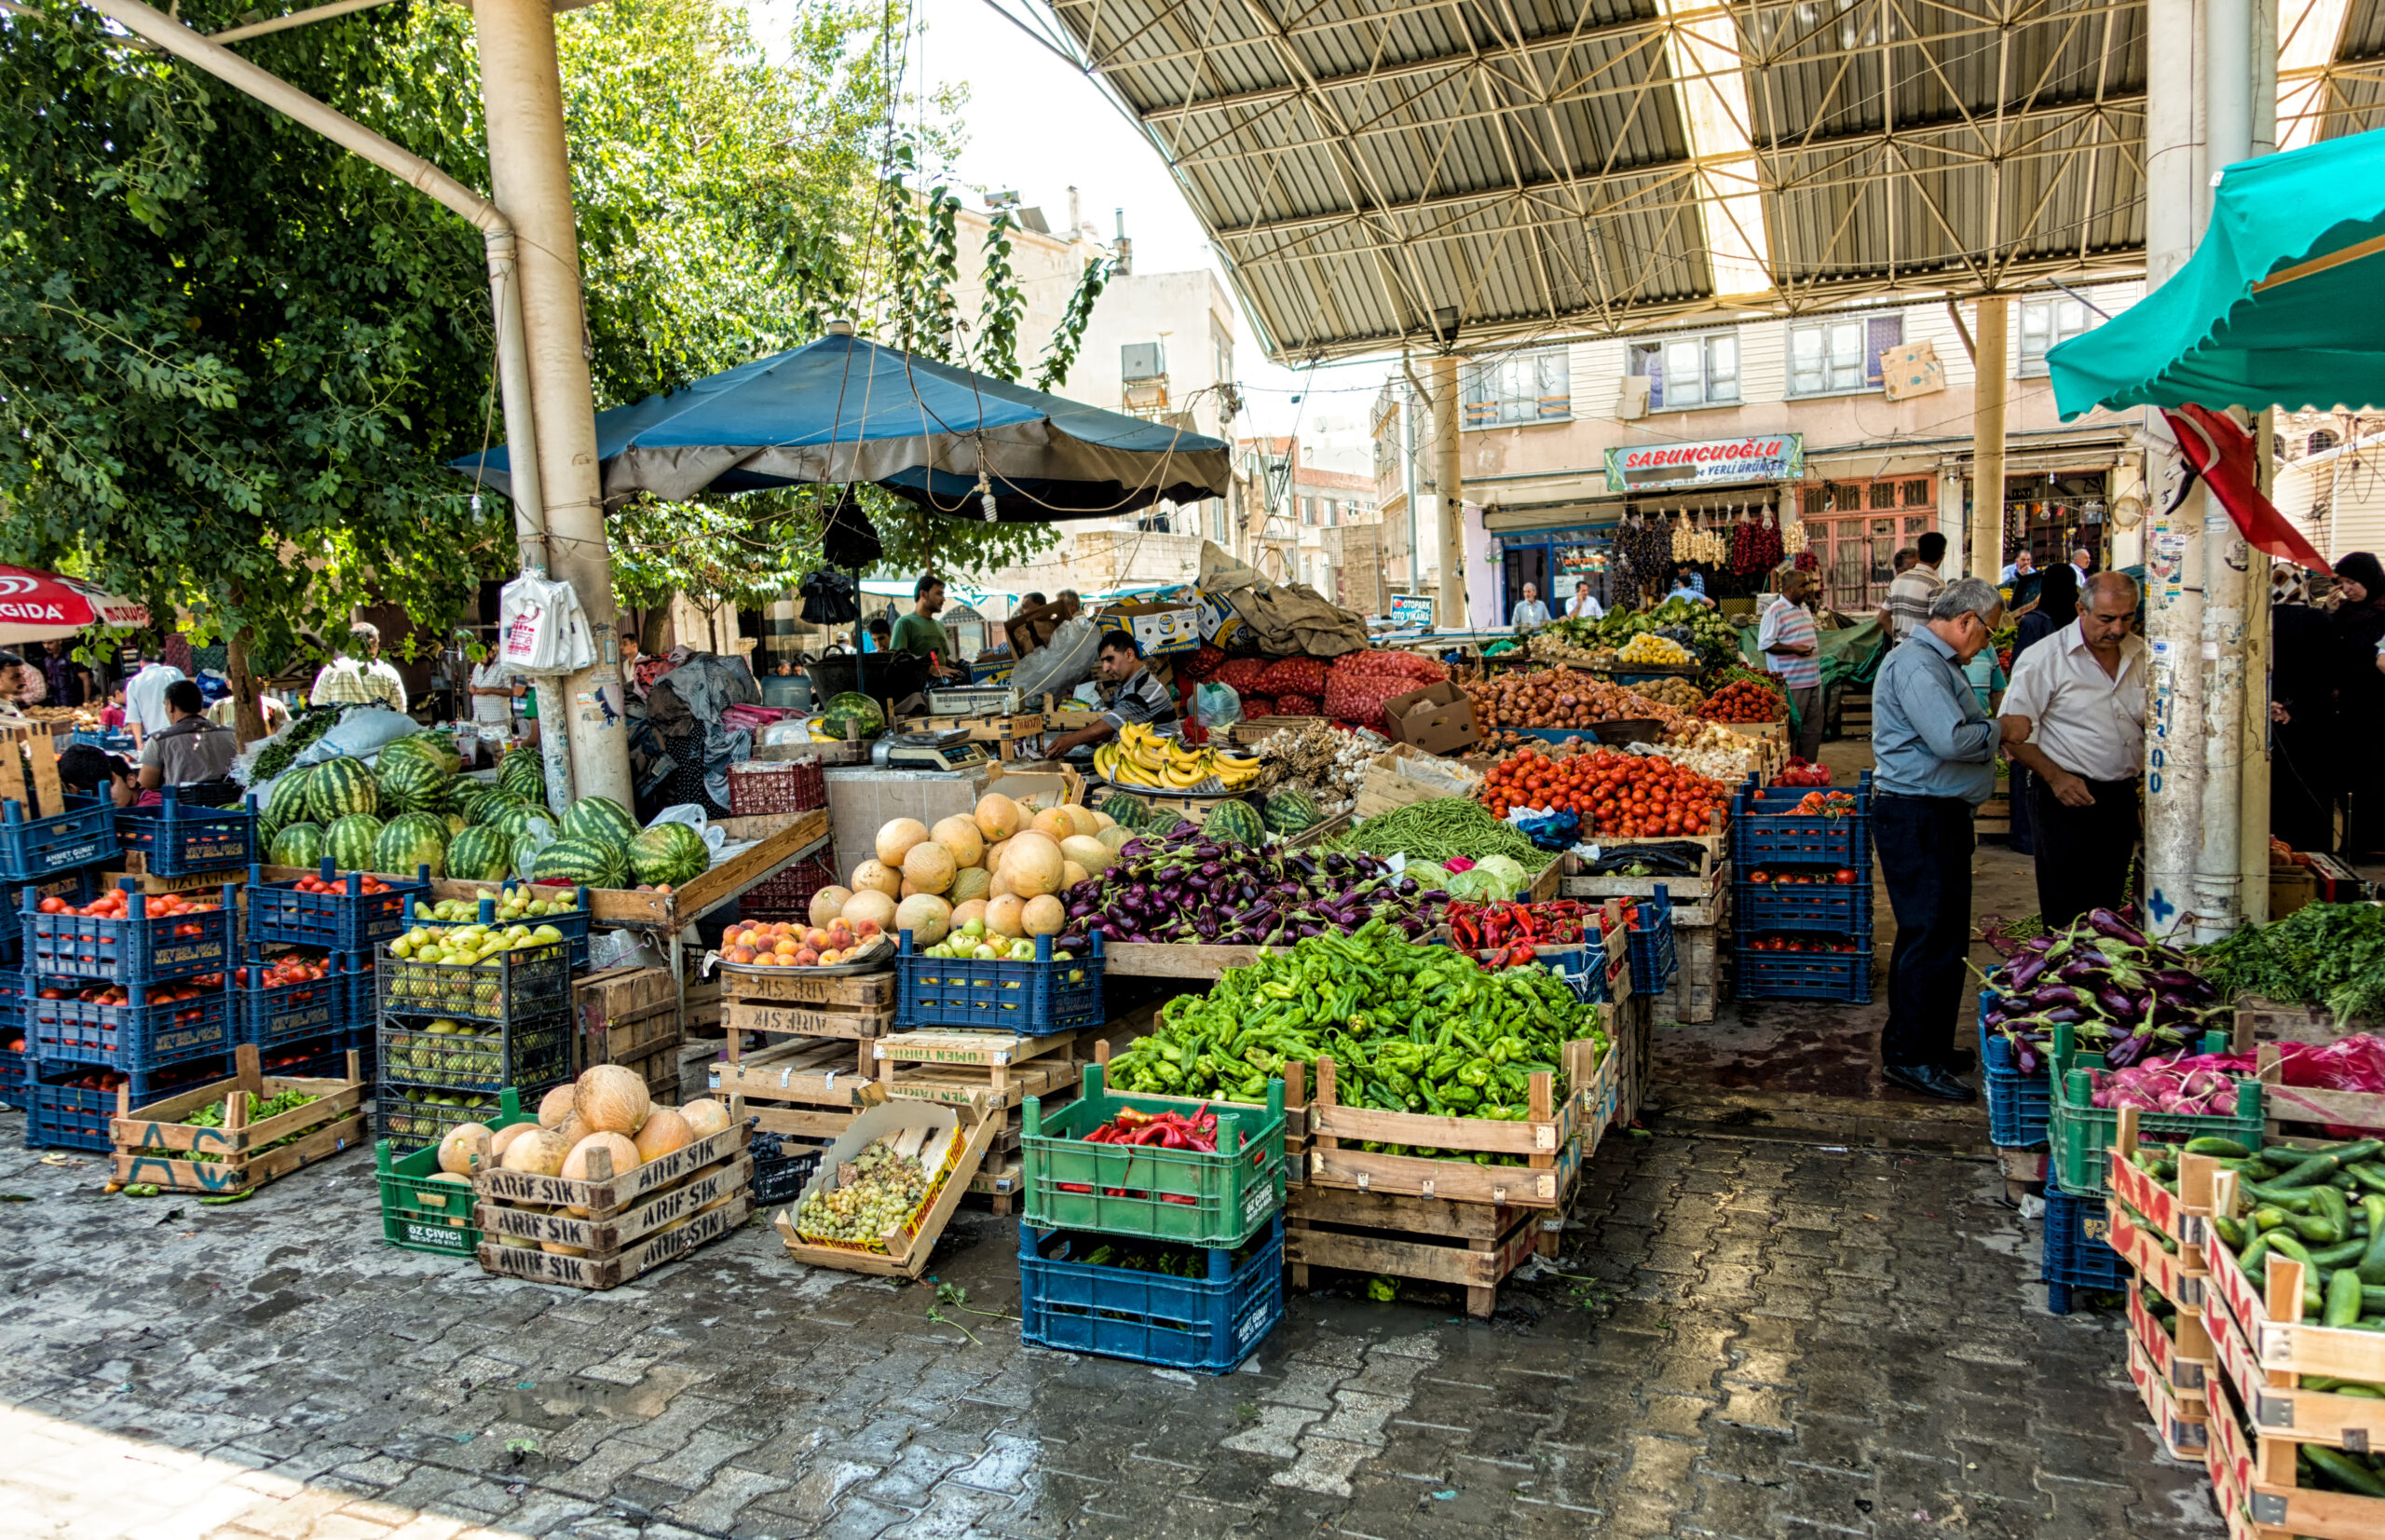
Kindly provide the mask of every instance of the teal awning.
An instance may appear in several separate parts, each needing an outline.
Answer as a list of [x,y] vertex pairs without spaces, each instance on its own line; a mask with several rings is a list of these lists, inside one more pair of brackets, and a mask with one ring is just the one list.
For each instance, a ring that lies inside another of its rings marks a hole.
[[2215,195],[2211,225],[2189,263],[2146,298],[2098,328],[2053,348],[2046,355],[2059,411],[2066,421],[2097,407],[2117,410],[2144,405],[2307,409],[2364,408],[2385,402],[2385,130],[2375,130],[2227,167]]

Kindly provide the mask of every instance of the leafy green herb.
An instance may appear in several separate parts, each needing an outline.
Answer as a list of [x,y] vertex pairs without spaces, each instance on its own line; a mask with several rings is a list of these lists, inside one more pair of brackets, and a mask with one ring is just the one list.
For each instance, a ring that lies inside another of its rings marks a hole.
[[2312,904],[2270,925],[2248,925],[2207,947],[2194,948],[2204,975],[2226,995],[2252,994],[2283,1003],[2324,1006],[2340,1020],[2385,1015],[2385,907],[2370,905]]

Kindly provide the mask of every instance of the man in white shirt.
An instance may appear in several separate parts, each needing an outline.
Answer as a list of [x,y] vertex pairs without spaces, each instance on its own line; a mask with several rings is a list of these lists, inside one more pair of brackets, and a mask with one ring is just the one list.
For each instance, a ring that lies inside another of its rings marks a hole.
[[2092,553],[2085,547],[2074,547],[2069,553],[2070,564],[2076,569],[2079,590],[2083,595],[2091,578],[2092,564]]
[[163,731],[174,720],[168,713],[165,697],[168,687],[185,678],[180,670],[161,662],[150,662],[125,685],[127,715],[138,727],[144,737]]
[[1531,632],[1549,624],[1550,614],[1547,605],[1539,598],[1537,585],[1527,581],[1522,586],[1522,597],[1513,607],[1510,616],[1511,626],[1520,634]]
[[2027,649],[2016,662],[1999,728],[2006,756],[2032,771],[2030,811],[2041,914],[2050,929],[2060,930],[2093,907],[2120,907],[2130,899],[2126,877],[2138,838],[2148,648],[2130,629],[2139,599],[2137,584],[2123,573],[2106,572],[2090,579],[2080,597],[2078,620]]
[[1577,585],[1566,609],[1567,618],[1596,620],[1602,618],[1605,612],[1603,606],[1595,594],[1588,579],[1577,579]]
[[495,658],[486,645],[476,641],[466,647],[467,657],[472,665],[467,688],[471,701],[472,719],[479,726],[511,729],[513,724],[514,701],[521,687],[511,666]]
[[361,621],[352,623],[347,646],[319,673],[309,693],[310,703],[379,703],[402,714],[406,709],[406,689],[395,668],[379,658],[380,637],[376,625]]

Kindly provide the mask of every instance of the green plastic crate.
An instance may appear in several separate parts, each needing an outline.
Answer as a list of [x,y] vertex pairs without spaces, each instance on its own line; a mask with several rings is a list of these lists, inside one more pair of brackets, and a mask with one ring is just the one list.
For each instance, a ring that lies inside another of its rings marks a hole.
[[[469,1260],[475,1256],[482,1233],[470,1222],[475,1199],[471,1187],[433,1180],[439,1173],[437,1146],[429,1146],[400,1157],[388,1138],[376,1142],[375,1156],[380,1192],[385,1243],[395,1247]],[[518,1091],[509,1088],[500,1092],[500,1112],[488,1125],[492,1130],[537,1121],[536,1116],[522,1112]],[[459,1227],[453,1222],[459,1213],[467,1221]]]
[[[2056,1026],[2051,1061],[2054,1070],[2048,1129],[2053,1179],[2066,1194],[2090,1197],[2107,1192],[2106,1151],[2118,1143],[2119,1110],[2094,1108],[2088,1067],[2080,1063],[2072,1029],[2067,1025]],[[2232,1077],[2238,1085],[2237,1111],[2232,1116],[2139,1112],[2139,1138],[2149,1142],[2181,1142],[2201,1136],[2224,1136],[2255,1150],[2262,1147],[2265,1128],[2261,1084],[2250,1077]],[[2227,1050],[2223,1033],[2206,1033],[2202,1051],[2215,1054]]]
[[[1271,1079],[1266,1108],[1192,1098],[1109,1093],[1100,1065],[1086,1067],[1079,1097],[1044,1120],[1038,1097],[1027,1098],[1021,1143],[1024,1225],[1037,1230],[1070,1229],[1211,1247],[1238,1246],[1266,1226],[1284,1204],[1287,1187],[1283,1083]],[[1082,1135],[1111,1120],[1122,1109],[1192,1113],[1206,1104],[1218,1114],[1220,1153],[1084,1143]]]

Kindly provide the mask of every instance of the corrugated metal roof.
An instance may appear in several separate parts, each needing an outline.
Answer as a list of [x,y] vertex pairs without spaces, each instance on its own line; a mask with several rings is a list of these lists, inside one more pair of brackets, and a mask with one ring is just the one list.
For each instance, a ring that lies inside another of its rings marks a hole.
[[[2074,283],[2142,271],[2146,68],[2145,0],[1043,0],[1064,40],[1139,122],[1170,163],[1274,358],[1303,361],[1436,343],[1435,313],[1452,307],[1469,346],[1625,331],[1706,314],[1792,313],[1903,290],[1967,292],[2043,277]],[[2319,136],[2360,131],[2385,115],[2385,0],[2350,0]],[[1709,229],[1718,187],[1759,196],[1769,293],[1717,296]],[[1700,147],[1695,99],[1731,103],[1730,154]]]

